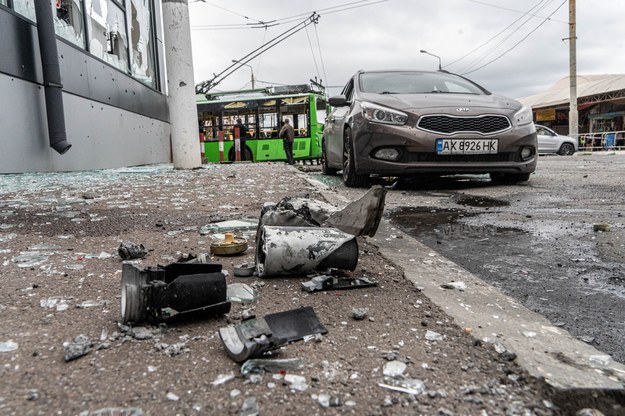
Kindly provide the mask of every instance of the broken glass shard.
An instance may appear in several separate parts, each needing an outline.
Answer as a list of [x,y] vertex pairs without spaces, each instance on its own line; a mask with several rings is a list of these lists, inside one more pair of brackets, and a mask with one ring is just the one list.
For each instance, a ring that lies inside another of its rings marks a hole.
[[258,298],[258,292],[250,286],[246,284],[240,283],[234,283],[227,286],[227,290],[226,295],[227,301],[244,303],[255,302]]
[[304,364],[303,358],[289,358],[287,359],[249,359],[242,364],[240,371],[242,375],[247,375],[251,373],[277,373],[289,370],[297,370],[302,368]]

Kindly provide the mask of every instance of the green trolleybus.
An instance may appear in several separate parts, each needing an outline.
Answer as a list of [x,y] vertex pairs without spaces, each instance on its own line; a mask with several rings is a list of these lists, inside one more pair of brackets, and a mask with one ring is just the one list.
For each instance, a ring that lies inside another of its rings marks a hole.
[[323,127],[328,104],[326,94],[315,91],[308,85],[293,85],[251,90],[211,93],[205,95],[197,95],[197,103],[200,139],[203,143],[204,158],[209,162],[235,161],[235,135],[239,135],[239,128],[235,133],[235,125],[239,118],[247,129],[247,134],[241,136],[241,159],[256,161],[280,161],[286,159],[282,140],[277,136],[284,118],[289,118],[295,132],[293,151],[295,160],[319,160],[321,156],[321,147]]

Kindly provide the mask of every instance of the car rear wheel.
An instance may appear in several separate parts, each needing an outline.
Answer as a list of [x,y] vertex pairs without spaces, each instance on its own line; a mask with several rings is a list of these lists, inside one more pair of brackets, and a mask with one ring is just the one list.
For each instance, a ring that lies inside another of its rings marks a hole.
[[364,187],[368,185],[369,176],[356,174],[355,169],[353,144],[352,139],[351,130],[349,127],[344,130],[344,141],[343,164],[343,182],[348,187]]
[[525,182],[529,181],[530,177],[530,173],[513,173],[509,174],[503,173],[490,173],[490,177],[493,182],[510,184],[520,182]]
[[561,155],[565,156],[569,156],[574,154],[575,153],[575,149],[573,144],[569,143],[563,143],[560,148],[558,153]]
[[322,170],[322,174],[327,175],[336,175],[337,171],[337,169],[331,168],[328,163],[327,156],[327,144],[325,138],[324,138],[322,142],[322,151],[321,160]]

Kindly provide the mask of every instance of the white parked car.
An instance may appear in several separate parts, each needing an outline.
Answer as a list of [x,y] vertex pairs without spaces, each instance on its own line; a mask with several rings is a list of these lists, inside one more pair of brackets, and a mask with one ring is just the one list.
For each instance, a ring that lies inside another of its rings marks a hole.
[[545,154],[549,153],[567,156],[572,155],[578,150],[578,141],[572,137],[560,135],[545,126],[536,125],[538,144],[538,154]]

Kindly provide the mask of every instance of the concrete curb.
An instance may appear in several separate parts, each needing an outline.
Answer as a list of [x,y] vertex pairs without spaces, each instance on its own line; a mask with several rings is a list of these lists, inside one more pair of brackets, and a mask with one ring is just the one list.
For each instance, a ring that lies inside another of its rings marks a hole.
[[[476,339],[492,343],[517,355],[516,362],[534,378],[541,380],[561,398],[576,396],[579,402],[596,401],[595,393],[602,392],[619,403],[625,395],[625,366],[612,360],[610,356],[575,338],[565,330],[557,327],[540,315],[526,308],[494,287],[486,283],[466,270],[392,226],[388,220],[382,219],[375,237],[369,239],[380,251],[383,256],[404,271],[404,276],[422,290],[424,294],[456,321],[459,326],[471,332]],[[348,200],[317,181],[309,180],[330,203],[344,205]],[[446,289],[441,286],[454,282],[463,282],[465,289]],[[580,397],[580,392],[585,392],[586,399]],[[613,414],[608,407],[606,414]]]

